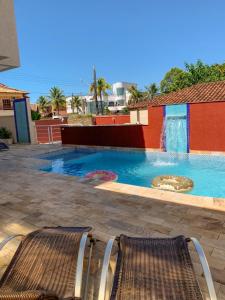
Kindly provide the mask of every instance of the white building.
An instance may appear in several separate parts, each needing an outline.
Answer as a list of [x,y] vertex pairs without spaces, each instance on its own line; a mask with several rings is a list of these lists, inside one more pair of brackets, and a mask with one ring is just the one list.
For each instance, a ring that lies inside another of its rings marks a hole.
[[[133,83],[123,82],[117,82],[113,84],[112,85],[112,93],[107,96],[103,96],[103,103],[104,107],[107,107],[111,112],[115,113],[120,111],[128,105],[130,94],[128,90],[131,86],[133,86],[137,87],[137,84]],[[88,114],[95,114],[96,112],[96,105],[92,95],[88,95],[84,96],[80,96],[83,101],[85,108],[85,113]],[[67,104],[67,113],[72,113],[71,105],[70,104],[71,96],[66,98]],[[100,100],[98,96],[98,106],[100,106]]]

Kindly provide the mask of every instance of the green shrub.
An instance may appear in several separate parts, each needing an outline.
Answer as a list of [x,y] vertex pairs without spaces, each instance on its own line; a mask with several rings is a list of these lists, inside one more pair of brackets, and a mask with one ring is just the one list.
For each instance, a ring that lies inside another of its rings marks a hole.
[[12,132],[5,127],[1,127],[0,130],[0,139],[10,139],[12,136]]
[[40,120],[41,118],[41,114],[37,111],[31,110],[31,117],[33,121],[36,120]]

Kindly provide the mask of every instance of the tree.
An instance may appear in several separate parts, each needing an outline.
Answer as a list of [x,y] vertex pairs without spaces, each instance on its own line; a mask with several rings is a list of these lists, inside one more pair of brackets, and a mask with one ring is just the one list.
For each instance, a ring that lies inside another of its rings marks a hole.
[[221,64],[215,64],[209,65],[204,63],[200,60],[196,60],[198,62],[190,64],[185,62],[185,68],[184,70],[177,68],[173,68],[168,72],[166,74],[160,84],[160,89],[162,93],[167,93],[181,89],[198,83],[211,82],[216,81],[225,80],[225,63]]
[[64,107],[66,104],[66,99],[62,90],[57,87],[52,87],[50,90],[50,94],[49,99],[51,104],[53,108],[53,109],[57,110],[57,111],[59,115],[60,107]]
[[185,69],[189,76],[189,80],[191,84],[195,84],[204,82],[208,82],[224,80],[225,78],[225,64],[220,65],[218,64],[209,65],[205,64],[200,60],[198,60],[195,64],[191,64],[185,63]]
[[144,96],[146,99],[150,99],[152,100],[154,96],[155,96],[158,91],[158,88],[156,84],[154,83],[150,84],[150,85],[145,87],[146,91],[144,92]]
[[87,105],[87,101],[86,98],[82,98],[82,102],[81,105],[83,114],[87,113],[86,112]]
[[96,70],[94,66],[93,69],[93,82],[90,86],[90,88],[89,88],[91,93],[93,93],[93,98],[95,102],[96,109],[96,113],[98,116],[99,112],[98,102],[97,91],[97,85],[96,74]]
[[103,115],[103,95],[106,96],[108,95],[106,91],[111,89],[111,85],[109,83],[108,84],[104,78],[98,78],[97,83],[97,93],[100,98],[100,102],[101,112]]
[[75,107],[77,111],[77,115],[80,111],[82,106],[82,102],[80,97],[78,96],[76,96],[72,95],[70,102],[71,107],[73,114],[75,110]]
[[132,86],[128,88],[128,92],[130,93],[129,100],[129,104],[137,103],[141,101],[142,99],[143,101],[143,93],[134,86]]
[[175,67],[166,73],[163,79],[160,84],[160,89],[162,93],[167,93],[178,90],[191,85],[190,80],[189,82],[189,77],[187,73],[181,69]]
[[[111,89],[111,85],[109,83],[108,84],[104,78],[98,78],[96,83],[97,91],[97,96],[99,97],[100,101],[100,110],[102,115],[104,110],[103,105],[103,96],[107,96],[108,95],[107,90],[109,90]],[[90,87],[90,92],[94,93],[95,86],[93,82]]]
[[33,121],[38,120],[42,119],[41,118],[41,114],[37,111],[31,110],[31,117]]
[[37,101],[38,107],[42,113],[45,113],[47,109],[48,105],[49,107],[49,102],[47,98],[48,97],[42,96],[40,96]]

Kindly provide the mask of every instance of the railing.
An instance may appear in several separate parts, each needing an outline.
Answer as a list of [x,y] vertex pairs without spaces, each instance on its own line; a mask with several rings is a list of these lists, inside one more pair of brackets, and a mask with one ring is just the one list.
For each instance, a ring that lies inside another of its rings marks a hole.
[[38,143],[43,144],[50,144],[57,143],[61,142],[61,130],[59,125],[37,125],[36,123],[36,127],[37,139]]

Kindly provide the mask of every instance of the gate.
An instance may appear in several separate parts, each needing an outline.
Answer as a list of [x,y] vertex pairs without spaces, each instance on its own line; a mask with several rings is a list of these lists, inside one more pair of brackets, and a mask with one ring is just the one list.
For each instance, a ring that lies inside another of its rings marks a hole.
[[36,123],[36,130],[38,143],[43,144],[50,144],[57,143],[61,142],[61,130],[59,125],[37,125]]

